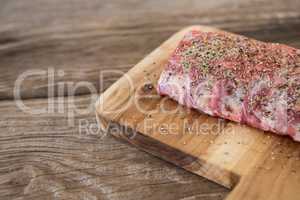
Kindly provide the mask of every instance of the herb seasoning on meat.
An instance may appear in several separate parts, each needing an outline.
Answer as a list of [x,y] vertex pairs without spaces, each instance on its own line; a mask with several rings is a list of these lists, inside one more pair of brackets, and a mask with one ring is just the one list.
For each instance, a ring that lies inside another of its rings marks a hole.
[[161,75],[158,85],[158,92],[162,95],[167,95],[182,104],[213,116],[217,116],[253,126],[266,131],[271,131],[280,134],[289,135],[299,142],[300,140],[300,50],[282,44],[266,43],[251,39],[246,37],[228,33],[218,32],[203,32],[195,30],[187,33],[170,58],[164,70]]

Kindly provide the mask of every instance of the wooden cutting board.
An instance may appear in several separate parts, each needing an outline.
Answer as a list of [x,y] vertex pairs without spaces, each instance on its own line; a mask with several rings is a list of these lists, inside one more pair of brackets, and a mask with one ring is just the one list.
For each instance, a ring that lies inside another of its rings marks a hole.
[[213,27],[193,26],[183,30],[173,36],[139,63],[101,95],[97,104],[97,110],[98,118],[101,128],[117,137],[127,141],[141,149],[194,173],[207,178],[228,188],[234,189],[227,199],[232,200],[300,200],[300,143],[293,142],[291,139],[264,132],[257,129],[212,117],[181,106],[166,97],[160,97],[156,92],[155,88],[161,72],[170,55],[174,50],[185,33],[193,29],[200,29],[204,31],[217,31]]

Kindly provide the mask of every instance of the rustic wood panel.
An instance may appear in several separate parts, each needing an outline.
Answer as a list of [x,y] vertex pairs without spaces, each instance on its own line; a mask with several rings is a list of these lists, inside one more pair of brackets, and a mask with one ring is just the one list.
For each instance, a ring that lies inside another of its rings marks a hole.
[[[109,135],[97,134],[92,135],[83,129],[79,129],[80,120],[87,120],[92,127],[97,125],[94,115],[94,110],[87,108],[94,99],[90,96],[81,96],[74,99],[61,98],[55,101],[56,106],[61,102],[60,106],[65,108],[65,113],[46,113],[33,116],[25,113],[16,107],[15,102],[5,101],[0,102],[0,111],[7,114],[0,116],[0,200],[23,199],[97,199],[101,200],[108,199],[112,200],[125,199],[159,199],[163,197],[170,200],[181,199],[222,200],[227,193],[226,189],[200,177],[196,176],[140,151],[126,144],[117,141]],[[32,109],[42,109],[48,107],[48,99],[43,100],[28,100],[24,103]],[[87,112],[74,115],[74,125],[69,125],[67,111],[73,111],[75,106]]]
[[[296,0],[281,1],[277,0],[252,0],[242,1],[236,0],[204,1],[192,0],[142,1],[130,0],[126,1],[94,0],[33,0],[27,1],[5,0],[1,2],[0,13],[0,99],[12,99],[14,84],[18,76],[27,70],[34,69],[43,69],[54,68],[57,72],[62,69],[66,74],[62,77],[56,76],[54,86],[58,86],[59,82],[66,81],[77,83],[81,81],[89,81],[99,92],[103,90],[120,77],[120,74],[106,74],[103,85],[99,81],[99,73],[107,68],[126,72],[147,54],[178,30],[187,25],[198,24],[211,25],[263,40],[281,42],[300,47],[299,33],[300,29],[300,2]],[[22,98],[48,97],[47,89],[49,85],[47,81],[47,75],[28,76],[21,89]],[[77,95],[90,93],[89,89],[82,87],[74,91]],[[62,94],[55,93],[56,96],[65,95],[72,95],[65,90]]]
[[[299,33],[300,28],[299,9],[300,2],[296,0],[281,1],[277,0],[223,0],[209,1],[187,0],[142,1],[132,0],[30,0],[26,1],[14,0],[2,0],[0,8],[0,100],[13,99],[14,82],[20,74],[28,70],[54,68],[66,72],[63,77],[56,76],[55,88],[63,81],[75,82],[88,81],[99,91],[103,91],[119,78],[120,74],[106,74],[103,84],[99,82],[99,73],[107,68],[126,72],[140,60],[175,32],[185,26],[195,24],[209,24],[263,40],[281,42],[300,47]],[[78,127],[69,127],[65,114],[54,114],[34,115],[26,114],[15,108],[15,103],[8,101],[1,101],[0,132],[0,199],[138,199],[157,199],[163,196],[167,199],[222,199],[228,191],[201,178],[196,177],[163,162],[107,137],[102,140],[95,136],[78,136]],[[48,84],[46,75],[28,77],[21,88],[22,97],[26,99],[48,97],[47,89]],[[47,100],[27,100],[29,106],[46,107]],[[95,125],[93,114],[76,115],[76,126],[79,119],[87,119]],[[85,106],[90,97],[80,97],[75,100],[80,105]],[[85,88],[78,88],[75,95],[86,94],[91,92]],[[65,99],[65,106],[70,105],[71,100]],[[74,95],[66,92],[54,95]],[[169,182],[165,182],[166,177]]]

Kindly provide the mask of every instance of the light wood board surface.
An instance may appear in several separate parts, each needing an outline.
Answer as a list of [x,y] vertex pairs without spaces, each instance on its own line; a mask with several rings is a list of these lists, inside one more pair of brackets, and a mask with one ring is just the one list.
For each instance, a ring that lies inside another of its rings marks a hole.
[[[185,29],[173,36],[139,63],[101,95],[97,105],[97,110],[101,127],[116,136],[124,139],[140,148],[192,172],[205,177],[229,188],[235,188],[227,199],[234,200],[287,200],[297,200],[300,196],[300,145],[288,138],[278,136],[243,125],[217,119],[180,106],[175,102],[165,97],[159,97],[156,93],[155,89],[160,73],[170,55],[174,50],[185,33],[194,29],[199,29],[203,31],[216,31],[216,29],[202,26],[193,26]],[[122,130],[123,135],[114,130],[118,128]],[[178,126],[165,127],[174,123]],[[169,110],[169,112],[162,112],[162,108]],[[206,125],[198,129],[197,125]],[[154,86],[152,89],[149,84]]]

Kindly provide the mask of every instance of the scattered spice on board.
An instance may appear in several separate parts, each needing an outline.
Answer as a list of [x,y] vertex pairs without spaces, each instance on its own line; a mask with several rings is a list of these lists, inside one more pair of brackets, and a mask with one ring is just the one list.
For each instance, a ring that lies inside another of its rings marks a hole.
[[152,83],[146,83],[143,88],[143,91],[147,93],[148,92],[152,91],[154,87]]

